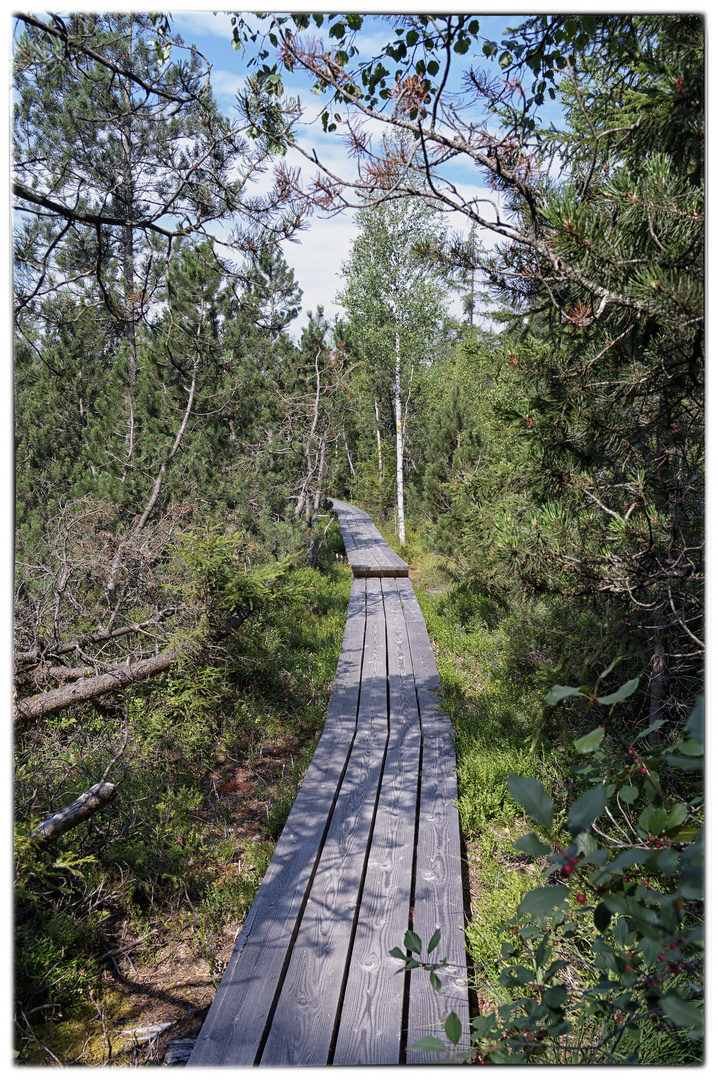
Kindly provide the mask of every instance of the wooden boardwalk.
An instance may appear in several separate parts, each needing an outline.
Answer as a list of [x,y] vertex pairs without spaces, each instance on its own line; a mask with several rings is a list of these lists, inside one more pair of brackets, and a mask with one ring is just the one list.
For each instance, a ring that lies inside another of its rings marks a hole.
[[[366,515],[348,504],[334,501],[353,575],[344,639],[326,722],[313,758],[188,1063],[188,1067],[239,1066],[415,1064],[437,1060],[436,1056],[413,1052],[408,1048],[425,1034],[443,1035],[443,1021],[453,1008],[468,1031],[468,1007],[461,865],[452,731],[449,719],[437,707],[438,673],[427,630],[404,564],[381,538]],[[388,955],[411,926],[426,945],[437,927],[443,938],[431,960],[447,958],[440,992],[432,991],[426,971],[398,974],[402,964]]]
[[338,500],[332,500],[334,510],[339,520],[346,553],[354,577],[409,577],[409,566],[386,543],[367,513],[352,505]]

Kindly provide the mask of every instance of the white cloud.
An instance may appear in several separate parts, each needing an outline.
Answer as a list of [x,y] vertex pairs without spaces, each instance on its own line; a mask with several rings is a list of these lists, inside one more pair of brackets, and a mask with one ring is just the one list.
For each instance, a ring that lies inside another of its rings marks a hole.
[[243,87],[246,79],[246,72],[241,70],[233,71],[212,69],[211,76],[211,86],[215,97],[223,110],[230,113],[237,94]]
[[233,31],[231,20],[231,12],[217,12],[198,10],[194,11],[172,11],[172,27],[188,41],[194,36],[211,36],[220,38],[227,42],[231,42]]

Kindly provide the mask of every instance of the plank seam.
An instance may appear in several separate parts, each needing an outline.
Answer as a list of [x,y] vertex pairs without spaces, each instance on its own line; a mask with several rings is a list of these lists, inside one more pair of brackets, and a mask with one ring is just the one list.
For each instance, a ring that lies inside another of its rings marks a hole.
[[[318,847],[312,870],[307,882],[303,899],[292,933],[289,945],[286,952],[271,1005],[267,1013],[267,1017],[253,1064],[259,1066],[268,1040],[277,1006],[282,990],[314,881],[316,876],[341,790],[357,736],[360,696],[357,696],[354,732],[335,791],[329,812],[326,819],[320,843]],[[366,643],[367,611],[365,590],[364,595],[364,627],[361,654],[359,661],[361,671]]]
[[[420,737],[419,764],[417,780],[417,793],[415,807],[414,833],[410,890],[409,923],[407,929],[414,929],[414,909],[416,893],[416,883],[422,791],[421,779],[422,775],[424,748],[424,736],[423,721],[416,676],[416,670],[408,624],[407,625],[407,647],[411,663],[419,724]],[[402,1066],[407,1064],[411,971],[404,971],[404,994],[402,1012],[402,1028],[400,1036],[400,1051],[399,1062]],[[400,591],[397,589],[402,610],[406,623],[406,611]]]
[[385,668],[387,731],[380,772],[372,815],[371,825],[369,829],[353,920],[347,952],[341,987],[338,999],[334,1025],[330,1041],[327,1064],[332,1066],[338,1037],[347,985],[352,959],[368,866],[384,775],[387,754],[391,733],[390,696],[388,654],[388,636],[386,611],[382,589],[382,610],[384,614],[384,632],[386,661]]

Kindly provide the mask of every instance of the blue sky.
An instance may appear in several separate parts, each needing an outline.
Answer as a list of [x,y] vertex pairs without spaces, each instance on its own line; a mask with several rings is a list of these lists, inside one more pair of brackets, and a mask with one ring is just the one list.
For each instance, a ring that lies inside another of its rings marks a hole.
[[[317,214],[312,217],[308,228],[299,234],[298,242],[285,244],[284,254],[304,292],[303,310],[315,310],[320,303],[330,320],[339,310],[333,301],[341,284],[341,264],[348,258],[351,241],[356,234],[352,214],[348,212],[337,217],[325,218]],[[249,71],[248,57],[233,49],[231,14],[197,10],[180,11],[175,9],[172,16],[172,27],[189,44],[194,44],[212,64],[212,85],[220,108],[231,116],[236,95]],[[307,110],[304,143],[315,150],[319,158],[339,174],[348,173],[348,159],[339,133],[324,135],[318,120],[324,100],[309,92],[309,81],[285,79],[285,88],[289,96],[299,96]],[[388,37],[380,18],[369,17],[357,42],[361,47],[361,58],[367,58],[376,53]],[[516,24],[516,16],[479,16],[481,35],[498,42],[505,27]],[[468,188],[478,191],[474,173],[466,168],[457,179]],[[446,224],[451,231],[466,230],[464,219],[458,218]],[[292,165],[306,165],[298,155]]]

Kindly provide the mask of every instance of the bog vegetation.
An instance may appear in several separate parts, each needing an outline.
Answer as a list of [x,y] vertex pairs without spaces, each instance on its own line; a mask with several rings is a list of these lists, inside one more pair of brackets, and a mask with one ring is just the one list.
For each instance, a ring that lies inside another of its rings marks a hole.
[[[193,947],[219,980],[216,935],[247,910],[322,726],[346,613],[348,574],[326,496],[361,503],[413,565],[457,736],[460,812],[474,889],[467,938],[475,991],[471,1060],[687,1064],[701,1058],[702,949],[703,405],[703,25],[696,15],[533,16],[493,43],[473,16],[389,16],[372,25],[386,43],[371,60],[362,52],[362,16],[272,16],[234,23],[235,44],[254,59],[232,118],[216,106],[208,62],[174,34],[169,16],[102,13],[16,18],[14,43],[15,353],[15,1021],[22,1062],[116,1061],[102,1005],[132,949],[189,924]],[[345,258],[341,319],[329,324],[321,307],[299,323],[301,292],[281,250],[315,212],[357,211],[358,237]],[[298,105],[285,99],[282,80],[292,73],[325,95],[324,130],[346,138],[357,171],[338,178],[295,139]],[[37,827],[103,780],[111,795],[93,815],[49,841]],[[249,827],[236,774],[256,775],[262,813]],[[407,937],[405,962],[432,965],[441,945]],[[62,1033],[98,1020],[99,1047]],[[463,196],[457,165],[470,168],[478,198]],[[465,232],[446,233],[445,210],[464,214]],[[449,1018],[437,1054],[458,1043],[455,1019]],[[309,159],[301,174],[286,163],[288,149]],[[458,293],[464,318],[449,314]]]

